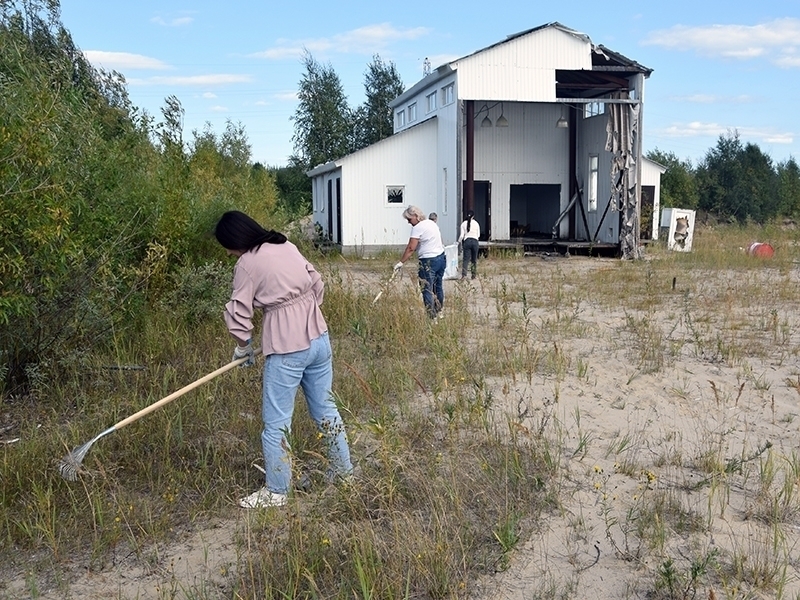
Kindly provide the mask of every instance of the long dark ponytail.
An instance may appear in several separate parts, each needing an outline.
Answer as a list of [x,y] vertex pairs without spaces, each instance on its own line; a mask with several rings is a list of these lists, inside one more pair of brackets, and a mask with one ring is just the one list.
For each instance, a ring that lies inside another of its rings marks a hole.
[[265,229],[253,219],[241,211],[228,211],[221,216],[214,230],[214,234],[219,243],[226,249],[244,252],[259,248],[263,243],[282,244],[288,240],[282,233]]
[[470,232],[471,222],[474,216],[474,211],[470,210],[468,210],[466,214],[467,220],[467,225],[466,230]]

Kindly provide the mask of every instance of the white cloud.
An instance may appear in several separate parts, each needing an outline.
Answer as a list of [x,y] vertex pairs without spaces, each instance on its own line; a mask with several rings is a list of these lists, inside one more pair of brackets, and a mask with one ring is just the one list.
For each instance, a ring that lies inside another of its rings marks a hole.
[[176,17],[169,19],[165,19],[160,16],[156,16],[151,19],[151,22],[161,26],[168,27],[180,27],[185,26],[190,24],[194,21],[193,17],[187,16]]
[[247,83],[253,80],[250,75],[227,74],[208,74],[206,75],[165,77],[159,76],[150,78],[146,81],[152,84],[167,85],[190,86],[203,85],[207,86],[212,85],[220,85],[242,83]]
[[792,144],[794,141],[793,134],[781,134],[769,135],[764,137],[763,141],[767,143],[782,144]]
[[658,133],[667,137],[691,137],[708,136],[717,137],[727,132],[731,128],[714,123],[691,122],[691,123],[673,125],[662,129]]
[[696,121],[691,123],[677,124],[659,130],[654,132],[665,137],[678,138],[687,138],[706,137],[717,138],[736,131],[742,139],[755,139],[764,143],[781,144],[792,144],[795,136],[789,132],[776,132],[772,129],[751,127],[736,127],[724,126],[717,123],[705,123]]
[[431,64],[432,70],[461,58],[461,56],[449,54],[441,54],[437,55],[434,55],[427,57]]
[[796,68],[800,67],[800,56],[784,56],[779,58],[775,62],[775,64],[783,68]]
[[747,95],[729,96],[721,96],[710,94],[694,94],[686,96],[675,96],[671,98],[672,101],[702,104],[743,104],[755,102],[756,99],[752,96]]
[[216,105],[209,108],[213,112],[217,112],[219,113],[224,112],[228,112],[228,108],[223,106]]
[[172,68],[160,60],[137,54],[121,52],[110,52],[104,51],[88,50],[83,53],[89,61],[94,65],[99,66],[107,70],[126,70],[135,69],[166,70]]
[[202,95],[203,98],[209,99],[213,99],[217,97],[217,95],[211,92],[204,92]]
[[800,48],[800,19],[787,17],[752,26],[746,25],[716,25],[693,27],[677,25],[668,29],[653,31],[643,45],[655,45],[677,50],[692,50],[708,56],[745,60],[763,58],[783,68],[800,67],[800,59],[798,55]]
[[279,100],[286,101],[293,101],[297,100],[297,91],[288,91],[286,92],[282,92],[274,94],[273,97]]
[[282,39],[277,40],[275,46],[264,51],[249,55],[258,58],[264,58],[273,60],[300,57],[306,49],[312,54],[323,54],[330,51],[345,54],[351,53],[372,55],[380,52],[393,43],[404,41],[414,40],[427,35],[432,31],[428,28],[422,27],[400,29],[393,26],[389,23],[380,23],[359,28],[329,37],[292,40]]

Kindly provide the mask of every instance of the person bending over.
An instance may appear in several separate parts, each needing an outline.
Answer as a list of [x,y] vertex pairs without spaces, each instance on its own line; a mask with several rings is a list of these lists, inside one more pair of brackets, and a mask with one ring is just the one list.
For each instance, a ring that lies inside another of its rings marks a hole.
[[265,486],[238,501],[243,508],[259,508],[284,505],[287,501],[291,478],[291,461],[286,433],[290,432],[297,389],[302,386],[309,412],[325,442],[329,461],[328,478],[349,477],[353,469],[344,425],[332,395],[332,354],[327,325],[320,309],[324,292],[324,285],[320,275],[293,244],[281,233],[265,229],[248,215],[238,211],[229,211],[222,215],[215,227],[215,237],[229,254],[236,257],[231,297],[224,310],[225,324],[235,340],[234,359],[249,357],[243,365],[250,366],[254,361],[252,339],[254,311],[262,310],[262,352],[265,357],[262,388],[262,414],[264,427],[261,436],[265,467]]
[[398,272],[416,250],[419,262],[418,273],[423,301],[429,316],[434,319],[439,316],[443,307],[444,299],[443,278],[446,266],[446,261],[444,247],[438,225],[427,217],[418,207],[412,205],[406,208],[402,215],[412,227],[408,243],[399,261],[394,268]]

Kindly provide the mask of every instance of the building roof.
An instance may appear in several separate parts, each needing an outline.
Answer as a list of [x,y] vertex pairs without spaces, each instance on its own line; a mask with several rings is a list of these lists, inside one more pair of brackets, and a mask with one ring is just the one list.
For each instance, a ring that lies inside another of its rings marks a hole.
[[629,88],[628,78],[637,74],[642,74],[648,78],[652,70],[629,58],[602,45],[594,45],[588,35],[567,27],[557,22],[552,22],[509,35],[504,39],[440,66],[392,101],[390,107],[395,108],[423,89],[432,85],[455,71],[459,62],[471,57],[535,32],[550,28],[555,28],[590,45],[592,70],[556,70],[556,97],[561,98],[598,98]]

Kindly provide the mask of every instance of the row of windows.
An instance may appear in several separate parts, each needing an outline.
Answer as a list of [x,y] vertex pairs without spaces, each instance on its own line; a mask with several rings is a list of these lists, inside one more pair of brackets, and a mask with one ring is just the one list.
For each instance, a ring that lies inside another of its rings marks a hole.
[[[426,96],[426,115],[437,109],[437,97],[441,96],[441,105],[445,106],[454,102],[454,84],[449,84],[438,91],[434,91]],[[396,114],[396,125],[398,129],[403,127],[408,123],[414,123],[417,119],[417,104],[415,101],[406,108],[398,110]]]

